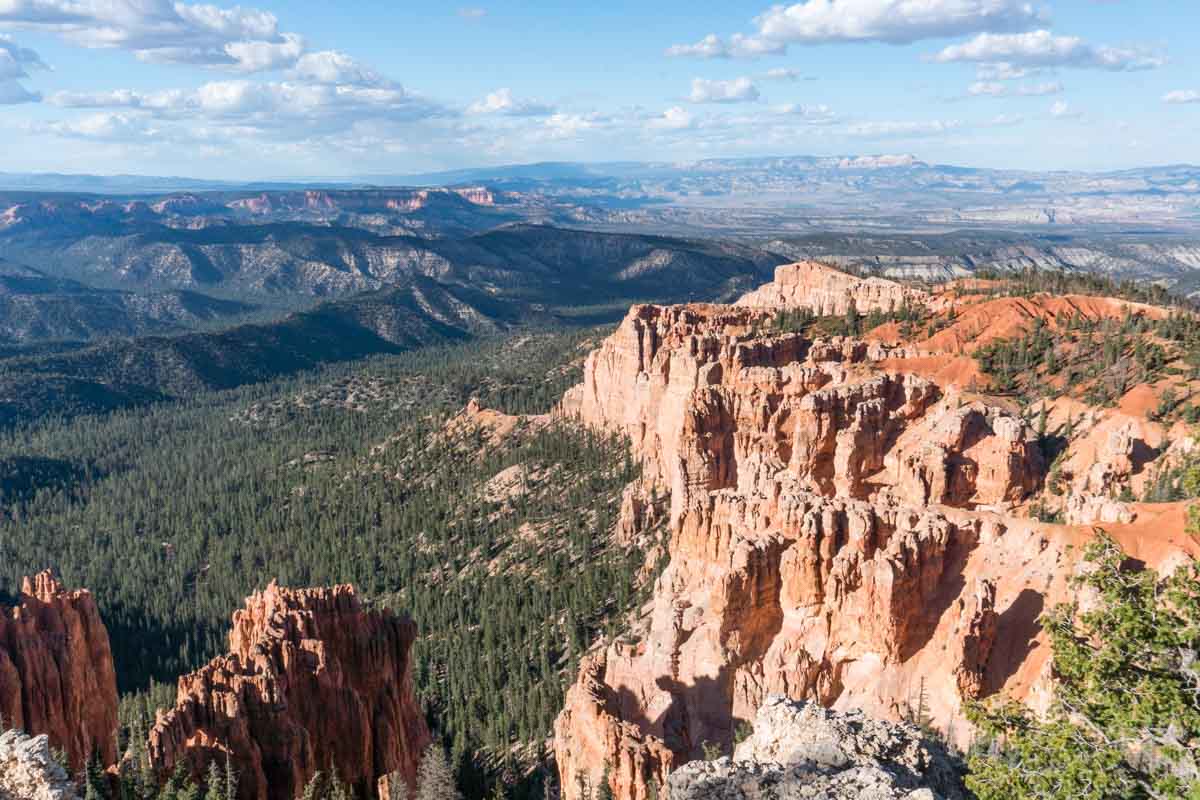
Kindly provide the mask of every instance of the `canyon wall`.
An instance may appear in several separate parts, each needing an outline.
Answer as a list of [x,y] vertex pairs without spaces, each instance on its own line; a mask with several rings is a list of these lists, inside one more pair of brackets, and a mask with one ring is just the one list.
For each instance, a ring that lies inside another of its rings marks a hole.
[[6,726],[35,735],[46,735],[51,745],[66,752],[70,766],[78,771],[94,756],[104,764],[114,764],[117,759],[117,689],[109,638],[91,594],[83,590],[67,591],[48,570],[24,581],[20,596],[12,608],[0,607],[0,716]]
[[222,767],[228,757],[239,774],[238,795],[245,800],[290,800],[298,795],[316,772],[335,773],[361,797],[372,796],[381,780],[397,774],[410,785],[430,736],[412,690],[411,649],[416,633],[414,624],[387,611],[364,609],[351,586],[293,591],[274,584],[247,599],[245,608],[234,613],[229,652],[194,673],[179,678],[176,707],[160,715],[150,734],[148,750],[154,768],[165,778],[182,762],[199,778],[213,759]]
[[[762,333],[779,306],[799,302],[822,313],[840,313],[846,297],[865,310],[905,301],[905,291],[884,301],[881,286],[813,265],[798,265],[736,306],[634,306],[618,330],[586,360],[583,383],[566,393],[560,410],[593,426],[627,435],[645,468],[635,496],[670,494],[669,559],[639,626],[613,641],[603,642],[584,659],[555,726],[555,749],[564,799],[577,800],[606,776],[620,800],[647,800],[668,774],[715,747],[729,753],[737,731],[772,694],[897,721],[921,711],[954,741],[968,742],[963,703],[1002,691],[1038,706],[1047,699],[1048,650],[1037,623],[1041,613],[1066,596],[1079,546],[1091,529],[1039,524],[1021,508],[1041,489],[1047,467],[1034,430],[1020,416],[948,381],[931,379],[924,354],[879,343]],[[619,526],[625,540],[635,539],[633,518]]]

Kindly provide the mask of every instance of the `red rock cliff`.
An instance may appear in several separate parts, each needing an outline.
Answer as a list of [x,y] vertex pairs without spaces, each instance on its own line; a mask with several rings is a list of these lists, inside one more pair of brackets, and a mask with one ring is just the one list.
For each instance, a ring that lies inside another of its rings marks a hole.
[[[970,734],[962,713],[963,702],[1002,690],[1037,704],[1045,696],[1048,653],[1036,619],[1065,595],[1079,544],[1091,530],[1039,524],[1017,507],[1040,489],[1046,467],[1031,426],[1011,412],[906,367],[922,355],[910,349],[848,340],[807,341],[797,334],[761,335],[763,321],[796,288],[787,273],[785,285],[758,290],[756,300],[736,306],[635,306],[617,331],[586,359],[583,384],[566,393],[561,410],[590,424],[626,434],[644,464],[642,494],[670,492],[670,559],[639,628],[587,656],[555,726],[555,749],[565,800],[581,800],[580,785],[596,786],[606,773],[620,800],[644,800],[669,771],[701,756],[706,744],[729,748],[739,723],[752,718],[765,697],[776,694],[896,720],[911,711],[921,695],[935,724],[961,738]],[[814,291],[817,310],[838,313],[839,286]],[[1180,552],[1173,541],[1162,552]]]
[[351,586],[304,590],[283,589],[274,584],[247,599],[245,608],[234,614],[229,653],[179,680],[176,707],[159,716],[149,738],[150,759],[161,775],[168,775],[183,760],[198,777],[213,758],[221,765],[228,755],[239,773],[239,796],[248,800],[292,800],[317,771],[334,771],[361,796],[372,796],[379,779],[397,771],[411,783],[422,751],[430,738],[412,690],[411,649],[416,633],[414,623],[386,611],[364,610]]
[[73,768],[80,769],[94,754],[105,764],[116,763],[117,689],[109,638],[91,594],[85,590],[68,591],[47,571],[24,580],[21,596],[14,608],[0,608],[0,714],[6,725],[34,735],[47,734],[52,745],[65,751]]

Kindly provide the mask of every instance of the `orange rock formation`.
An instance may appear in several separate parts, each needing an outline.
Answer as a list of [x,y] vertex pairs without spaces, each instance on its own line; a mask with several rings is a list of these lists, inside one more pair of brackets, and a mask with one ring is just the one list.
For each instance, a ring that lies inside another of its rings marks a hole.
[[412,692],[411,648],[416,632],[413,623],[386,611],[364,610],[351,586],[304,590],[283,589],[274,584],[247,599],[245,608],[234,614],[229,653],[179,680],[176,707],[159,716],[149,738],[149,757],[160,775],[169,775],[181,761],[199,778],[210,761],[230,759],[239,774],[239,796],[247,800],[292,800],[317,771],[335,773],[361,796],[374,792],[380,779],[397,772],[411,784],[429,734]]
[[[936,725],[966,740],[963,702],[1003,690],[1037,705],[1046,701],[1048,651],[1037,621],[1043,611],[1066,596],[1079,545],[1091,531],[1030,521],[1017,508],[1041,488],[1047,467],[1031,426],[1010,411],[906,365],[929,357],[921,348],[756,333],[778,306],[800,305],[835,314],[851,299],[864,311],[915,298],[896,283],[856,279],[813,264],[781,266],[776,281],[732,306],[638,306],[586,362],[583,383],[566,394],[560,409],[591,425],[626,434],[644,465],[641,495],[670,493],[670,563],[658,579],[641,628],[597,648],[584,661],[555,726],[555,747],[564,799],[581,800],[580,784],[594,786],[606,775],[620,800],[645,800],[671,770],[701,756],[706,744],[730,748],[736,730],[773,693],[896,720],[910,711],[921,697]],[[1193,545],[1172,540],[1157,550],[1155,563]],[[1140,538],[1130,526],[1113,527],[1120,541]],[[637,518],[623,521],[620,535],[631,541]]]
[[7,726],[35,735],[47,735],[52,745],[65,751],[72,767],[80,769],[95,755],[104,765],[116,763],[117,689],[109,638],[91,594],[84,590],[66,591],[48,570],[24,581],[21,595],[13,608],[0,607],[0,716]]

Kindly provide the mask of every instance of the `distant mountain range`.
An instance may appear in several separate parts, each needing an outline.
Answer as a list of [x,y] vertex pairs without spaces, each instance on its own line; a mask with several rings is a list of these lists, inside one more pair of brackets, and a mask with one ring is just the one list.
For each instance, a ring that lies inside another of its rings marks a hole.
[[368,175],[341,180],[241,184],[188,179],[117,176],[0,174],[0,190],[54,192],[72,191],[125,196],[187,192],[296,192],[308,189],[344,192],[367,187],[484,187],[528,222],[568,218],[589,224],[674,230],[712,228],[706,209],[749,215],[731,220],[741,226],[770,224],[773,217],[754,216],[755,212],[786,213],[788,225],[814,225],[841,230],[881,225],[896,229],[937,230],[948,226],[1067,227],[1092,226],[1185,229],[1200,227],[1200,166],[1181,164],[1102,172],[989,169],[927,163],[911,155],[852,155],[828,157],[801,156],[702,160],[683,162],[550,162],[465,169],[420,174]]

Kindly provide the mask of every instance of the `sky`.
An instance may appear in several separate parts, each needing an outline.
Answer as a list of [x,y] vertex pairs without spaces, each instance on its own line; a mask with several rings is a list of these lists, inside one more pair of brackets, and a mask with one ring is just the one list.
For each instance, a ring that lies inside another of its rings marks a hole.
[[0,0],[0,171],[167,175],[218,179],[327,178],[384,175],[535,161],[692,160],[741,156],[909,154],[931,162],[995,168],[1106,170],[1200,160],[1200,2],[1190,0],[821,0],[792,3],[610,0],[602,3],[490,0],[467,4],[366,0],[232,3],[159,0]]

